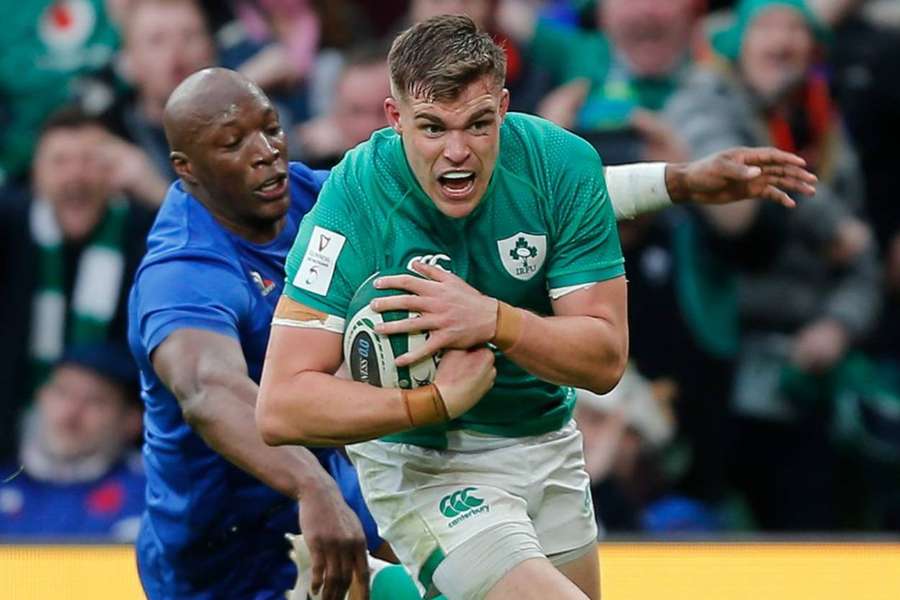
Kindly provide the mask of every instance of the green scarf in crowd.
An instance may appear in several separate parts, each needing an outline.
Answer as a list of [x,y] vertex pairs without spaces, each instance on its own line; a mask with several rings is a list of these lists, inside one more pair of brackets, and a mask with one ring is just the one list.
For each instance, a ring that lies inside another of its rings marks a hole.
[[32,321],[29,352],[30,360],[30,388],[32,392],[46,380],[51,368],[66,346],[102,341],[106,339],[109,325],[115,314],[123,282],[125,263],[122,249],[128,205],[124,200],[111,202],[105,215],[92,234],[80,256],[71,297],[65,296],[64,251],[62,236],[49,202],[38,200],[32,203],[30,222],[32,237],[38,247],[37,282],[33,297]]

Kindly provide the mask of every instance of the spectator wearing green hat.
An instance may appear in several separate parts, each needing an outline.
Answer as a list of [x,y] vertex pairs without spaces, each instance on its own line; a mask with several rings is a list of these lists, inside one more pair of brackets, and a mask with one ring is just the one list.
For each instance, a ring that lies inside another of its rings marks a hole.
[[819,178],[816,196],[803,201],[791,212],[745,205],[702,211],[700,221],[717,256],[725,256],[737,282],[736,311],[741,337],[731,404],[739,423],[736,472],[763,529],[828,529],[836,526],[837,477],[835,451],[826,433],[827,399],[817,405],[804,404],[783,385],[784,373],[794,370],[824,378],[871,329],[879,311],[879,276],[871,230],[861,217],[864,195],[856,156],[846,137],[820,64],[830,34],[802,0],[741,0],[730,27],[712,36],[712,46],[722,57],[713,64],[696,68],[667,107],[667,117],[697,157],[734,145],[771,145],[801,154]]

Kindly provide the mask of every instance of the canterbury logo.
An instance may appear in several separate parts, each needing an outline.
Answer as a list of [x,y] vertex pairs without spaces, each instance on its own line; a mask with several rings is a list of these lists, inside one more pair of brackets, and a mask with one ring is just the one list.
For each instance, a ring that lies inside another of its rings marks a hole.
[[468,487],[461,490],[457,491],[442,498],[439,505],[440,512],[446,517],[451,519],[480,506],[484,503],[484,500],[469,494],[478,488],[472,487]]

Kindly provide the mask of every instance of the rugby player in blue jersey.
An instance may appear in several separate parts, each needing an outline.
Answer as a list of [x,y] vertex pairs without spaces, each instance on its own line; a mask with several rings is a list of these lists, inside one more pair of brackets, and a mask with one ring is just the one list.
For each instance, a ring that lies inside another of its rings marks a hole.
[[147,503],[137,547],[139,574],[149,598],[281,598],[294,584],[296,573],[284,534],[301,528],[312,557],[312,587],[328,599],[343,598],[353,575],[368,583],[366,548],[375,552],[383,543],[360,495],[354,470],[338,449],[270,448],[261,441],[254,419],[254,404],[273,312],[283,286],[283,265],[303,215],[313,204],[326,174],[287,161],[284,132],[268,99],[255,85],[232,71],[211,68],[189,77],[173,94],[166,107],[165,127],[179,181],[172,185],[148,238],[148,251],[136,275],[129,306],[129,343],[141,370],[145,433],[144,456],[148,477]]

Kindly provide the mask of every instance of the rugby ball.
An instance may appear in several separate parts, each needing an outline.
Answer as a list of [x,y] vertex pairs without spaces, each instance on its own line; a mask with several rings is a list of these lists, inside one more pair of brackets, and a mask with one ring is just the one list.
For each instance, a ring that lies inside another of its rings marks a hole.
[[387,336],[376,333],[375,328],[380,323],[418,317],[418,313],[403,311],[376,312],[370,306],[371,301],[379,297],[406,294],[400,290],[382,290],[374,287],[374,282],[378,277],[396,274],[420,275],[405,269],[395,269],[380,271],[368,278],[355,293],[349,305],[343,341],[344,358],[353,380],[379,387],[411,389],[433,383],[440,355],[429,356],[407,367],[397,367],[394,362],[396,357],[423,346],[429,334],[417,332]]

